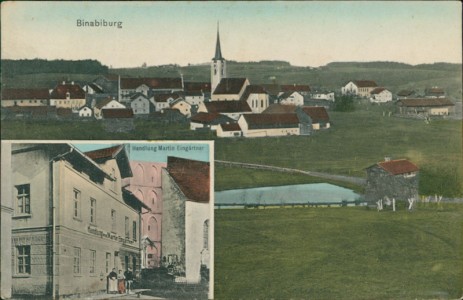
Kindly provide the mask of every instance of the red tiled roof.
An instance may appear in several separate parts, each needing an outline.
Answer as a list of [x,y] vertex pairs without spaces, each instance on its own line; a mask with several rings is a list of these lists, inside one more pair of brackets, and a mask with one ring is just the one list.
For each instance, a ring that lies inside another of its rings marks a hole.
[[245,90],[241,98],[241,100],[246,101],[248,98],[250,94],[268,94],[266,90],[261,86],[257,85],[248,85]]
[[377,85],[375,81],[367,80],[355,80],[357,81],[353,81],[356,86],[357,84],[357,87],[377,87]]
[[229,124],[220,124],[221,127],[223,131],[241,131],[241,128],[238,123],[231,123]]
[[188,92],[210,92],[211,90],[210,82],[185,82],[184,85],[184,90]]
[[154,101],[157,102],[161,103],[162,102],[167,102],[167,100],[171,98],[174,100],[175,100],[181,97],[180,96],[178,93],[165,93],[161,94],[155,94],[154,97]]
[[242,88],[246,81],[246,78],[222,78],[220,82],[217,86],[213,92],[215,94],[239,94]]
[[116,109],[103,109],[102,112],[103,118],[108,119],[113,118],[111,119],[118,118],[133,118],[133,110],[130,108],[125,109],[119,108],[120,109],[114,108]]
[[418,171],[419,169],[416,165],[405,159],[402,159],[398,160],[393,160],[381,162],[377,164],[380,167],[389,173],[393,175],[395,175]]
[[203,102],[206,107],[206,108],[209,113],[233,113],[246,112],[250,112],[252,111],[247,102],[235,100],[236,101],[221,101]]
[[83,153],[93,160],[96,160],[104,158],[114,158],[119,151],[120,151],[123,146],[124,145],[116,145],[118,146],[114,146],[107,148],[106,148],[90,151]]
[[425,94],[428,95],[444,95],[445,93],[445,91],[441,88],[437,87],[434,87],[430,88],[426,88],[425,90]]
[[47,100],[51,97],[50,96],[48,89],[2,89],[1,93],[2,99],[3,100],[23,100],[36,99]]
[[143,84],[144,84],[150,88],[155,89],[182,89],[182,83],[181,78],[121,78],[120,83],[121,89],[135,89]]
[[206,122],[210,122],[218,118],[221,115],[218,113],[210,113],[200,112],[193,116],[192,116],[190,120],[193,122],[200,122],[198,123]]
[[209,163],[181,158],[175,157],[168,157],[167,166],[167,170],[185,196],[191,201],[205,203],[209,203],[210,199],[210,184]]
[[306,107],[301,107],[302,111],[303,111],[308,115],[309,115],[312,120],[313,123],[325,122],[329,122],[329,116],[325,108],[324,107],[304,106]]
[[281,91],[289,91],[306,92],[310,92],[311,90],[309,85],[302,85],[294,84],[292,85],[281,85]]
[[429,107],[450,106],[454,106],[454,103],[449,100],[445,98],[414,98],[412,99],[404,99],[398,100],[398,103],[400,103],[404,106],[409,107]]
[[271,104],[271,105],[261,113],[266,114],[271,114],[290,113],[294,113],[296,110],[297,106],[293,105],[274,104]]
[[112,97],[107,97],[109,98],[98,100],[97,101],[97,102],[95,106],[96,108],[100,109],[113,100],[113,99],[110,98]]
[[71,84],[67,83],[69,84],[60,84],[56,86],[53,90],[50,95],[50,99],[67,99],[66,95],[69,91],[70,97],[70,99],[84,99],[85,97],[85,91],[77,84]]
[[296,113],[288,113],[284,114],[243,114],[242,116],[246,121],[250,129],[265,128],[294,128],[299,126],[299,120]]
[[369,93],[372,94],[379,94],[384,91],[386,90],[386,89],[382,87],[377,87],[379,88],[376,88]]

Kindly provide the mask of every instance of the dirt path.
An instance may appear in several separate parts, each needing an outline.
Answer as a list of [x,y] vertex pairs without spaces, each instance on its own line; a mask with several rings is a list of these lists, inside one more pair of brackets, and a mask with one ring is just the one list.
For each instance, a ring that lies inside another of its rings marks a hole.
[[366,181],[364,178],[347,176],[341,175],[336,175],[327,173],[311,171],[307,171],[296,169],[279,167],[266,165],[255,164],[236,162],[219,160],[215,160],[215,163],[226,166],[265,170],[269,170],[278,172],[295,173],[303,174],[316,177],[334,180],[350,183],[362,186],[366,185]]

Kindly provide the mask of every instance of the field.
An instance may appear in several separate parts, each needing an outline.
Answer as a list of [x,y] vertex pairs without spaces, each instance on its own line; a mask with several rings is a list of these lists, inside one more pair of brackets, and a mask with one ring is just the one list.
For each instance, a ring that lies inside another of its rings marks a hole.
[[[3,121],[1,131],[3,139],[62,139],[145,140],[168,139],[179,140],[184,139],[215,140],[215,159],[263,164],[336,174],[365,177],[365,168],[389,156],[395,158],[408,158],[421,168],[420,193],[424,195],[440,194],[450,197],[462,197],[463,190],[462,124],[461,120],[433,120],[429,125],[422,121],[387,116],[387,112],[394,110],[392,106],[383,106],[361,105],[353,113],[329,112],[333,128],[310,136],[298,136],[248,139],[244,138],[218,139],[210,132],[195,132],[188,129],[188,124],[175,124],[167,125],[147,120],[135,120],[136,131],[129,133],[109,133],[104,131],[100,122],[18,121]],[[218,167],[216,176],[219,189],[273,185],[282,177],[282,173],[253,175],[250,170],[242,169],[231,170]],[[299,184],[298,180],[309,180],[304,178],[293,181]]]
[[463,206],[446,204],[439,209],[429,203],[427,207],[420,206],[416,211],[408,212],[402,207],[398,212],[378,212],[361,207],[353,208],[315,208],[216,210],[215,243],[215,299],[457,299],[463,295],[463,250],[462,246],[463,222]]

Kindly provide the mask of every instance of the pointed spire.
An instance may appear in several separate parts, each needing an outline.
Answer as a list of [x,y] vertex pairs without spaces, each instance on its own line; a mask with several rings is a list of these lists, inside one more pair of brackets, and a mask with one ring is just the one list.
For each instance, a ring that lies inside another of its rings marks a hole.
[[216,48],[215,55],[213,59],[214,60],[224,60],[221,53],[220,39],[219,32],[219,22],[217,22],[217,35]]

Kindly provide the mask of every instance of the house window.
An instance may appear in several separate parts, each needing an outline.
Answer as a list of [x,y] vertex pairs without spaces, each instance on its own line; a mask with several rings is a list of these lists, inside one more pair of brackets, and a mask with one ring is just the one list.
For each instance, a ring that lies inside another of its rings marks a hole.
[[31,262],[30,255],[30,247],[29,245],[27,246],[17,246],[16,249],[17,264],[16,269],[16,273],[19,274],[23,275],[27,274],[31,274],[31,265],[30,260]]
[[203,225],[203,247],[204,249],[208,249],[209,233],[209,220],[206,220]]
[[20,185],[16,186],[17,192],[17,213],[20,214],[30,214],[30,184],[22,184],[24,185]]
[[80,219],[80,201],[81,193],[79,190],[75,189],[73,191],[73,211],[73,217],[79,219]]
[[90,198],[90,223],[95,224],[96,222],[96,199]]
[[116,212],[113,208],[111,211],[112,230],[112,232],[116,232]]
[[96,257],[96,251],[94,250],[90,250],[90,274],[94,274],[95,273]]
[[127,217],[125,217],[125,236],[128,240],[129,236],[129,218]]
[[135,221],[133,221],[133,241],[137,241],[137,222]]
[[111,174],[114,178],[114,180],[112,184],[112,188],[115,192],[116,190],[116,188],[117,180],[115,168],[112,168],[112,174]]
[[74,253],[73,270],[74,274],[80,274],[80,270],[81,254],[81,249],[77,247],[74,247]]
[[108,274],[110,269],[111,255],[111,253],[106,253],[106,262],[105,266],[106,270],[106,274]]

